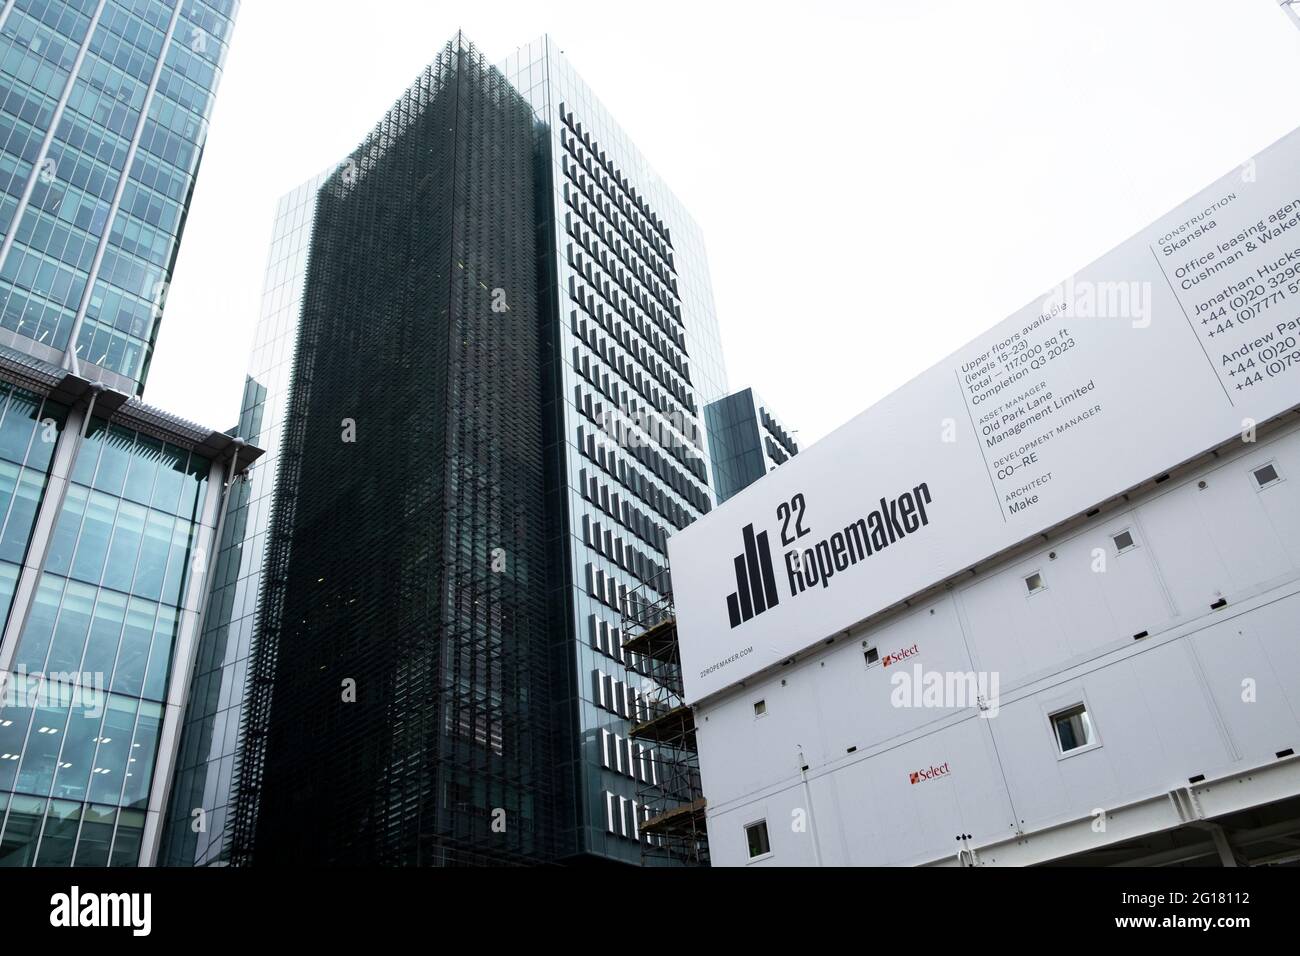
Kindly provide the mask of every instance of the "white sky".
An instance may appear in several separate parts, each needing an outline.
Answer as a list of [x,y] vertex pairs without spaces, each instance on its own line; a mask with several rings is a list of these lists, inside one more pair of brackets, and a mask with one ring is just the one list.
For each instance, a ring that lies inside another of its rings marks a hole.
[[705,234],[731,386],[754,385],[805,445],[822,436],[1300,125],[1300,33],[1272,0],[802,0],[796,3],[463,0],[244,0],[145,396],[150,403],[217,429],[235,424],[260,296],[274,205],[279,196],[346,155],[458,27],[493,61],[547,31],[695,217]]

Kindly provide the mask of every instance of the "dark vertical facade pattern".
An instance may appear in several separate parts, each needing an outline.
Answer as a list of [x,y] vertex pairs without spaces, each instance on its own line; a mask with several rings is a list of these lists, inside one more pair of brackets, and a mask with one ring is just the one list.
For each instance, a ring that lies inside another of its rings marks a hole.
[[551,787],[545,711],[549,699],[542,518],[541,326],[534,190],[538,149],[531,107],[460,37],[449,44],[319,193],[244,722],[233,852],[233,862],[414,865],[537,861],[551,856],[547,825]]

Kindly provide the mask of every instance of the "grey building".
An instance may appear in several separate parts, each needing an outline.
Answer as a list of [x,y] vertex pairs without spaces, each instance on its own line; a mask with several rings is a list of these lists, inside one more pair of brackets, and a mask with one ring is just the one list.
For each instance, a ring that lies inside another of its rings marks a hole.
[[[654,755],[628,741],[649,691],[621,646],[624,611],[663,581],[668,536],[714,506],[702,425],[703,407],[726,389],[702,236],[688,214],[548,39],[531,42],[495,68],[458,35],[349,158],[280,202],[240,432],[268,452],[234,499],[214,577],[213,604],[201,646],[163,861],[177,864],[274,863],[283,859],[424,864],[598,859],[641,862],[639,785],[655,777]],[[372,573],[357,562],[387,570],[373,585],[391,617],[379,622],[360,593],[323,597],[312,589]],[[357,524],[355,547],[330,547],[325,515]],[[381,310],[353,288],[393,272]],[[398,516],[385,503],[398,504],[425,547],[404,552]],[[301,809],[318,805],[322,830],[308,834]],[[303,736],[299,710],[315,714],[315,743]],[[364,768],[340,786],[334,764]],[[357,699],[343,702],[340,688],[356,677]],[[370,463],[347,478],[349,453]],[[412,594],[448,595],[417,608]],[[364,653],[347,635],[370,634]],[[352,419],[356,444],[342,439]]]
[[799,449],[792,432],[771,412],[770,408],[751,387],[735,392],[709,404],[705,409],[707,435],[713,461],[715,485],[719,504],[727,500],[797,454]]
[[140,402],[237,3],[227,0],[9,0],[0,7],[0,502],[0,601],[5,609],[0,656],[0,865],[133,865],[155,860],[217,531],[228,489],[258,453],[237,439],[181,420]]

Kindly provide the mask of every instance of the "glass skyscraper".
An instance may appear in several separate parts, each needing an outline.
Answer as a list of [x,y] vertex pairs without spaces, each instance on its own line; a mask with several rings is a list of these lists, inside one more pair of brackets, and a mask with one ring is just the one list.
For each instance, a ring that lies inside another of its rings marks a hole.
[[777,419],[768,406],[752,388],[745,388],[711,403],[706,408],[706,429],[713,459],[718,503],[724,502],[798,453],[798,445],[791,432]]
[[656,601],[667,580],[667,538],[715,504],[702,418],[704,405],[726,393],[725,371],[703,238],[697,224],[548,36],[521,47],[504,62],[504,72],[532,104],[542,134],[546,217],[541,224],[550,247],[547,293],[557,313],[549,331],[550,377],[545,402],[551,628],[557,647],[554,729],[562,795],[557,821],[559,856],[640,863],[640,824],[647,813],[637,799],[638,786],[661,776],[658,755],[629,740],[628,727],[645,716],[655,689],[631,669],[620,631],[630,600]]
[[[459,37],[444,49],[351,156],[280,202],[241,429],[270,452],[235,500],[214,583],[213,609],[200,653],[165,858],[168,863],[285,862],[417,864],[539,861],[549,858],[550,759],[541,429],[543,307],[536,223],[538,137],[530,106],[468,42]],[[188,823],[195,808],[211,809],[212,829],[198,834]]]
[[240,432],[268,453],[232,497],[194,683],[162,861],[175,864],[376,862],[418,865],[604,859],[640,862],[638,784],[654,776],[654,756],[629,744],[627,731],[649,691],[621,648],[621,614],[637,589],[664,582],[667,536],[713,506],[702,407],[726,390],[702,237],[684,210],[547,39],[527,45],[498,68],[457,36],[350,157],[280,202]]
[[0,13],[0,343],[133,395],[143,390],[238,0],[6,0]]
[[248,699],[246,749],[238,780],[245,799],[235,818],[236,853],[244,847],[261,864],[304,862],[395,864],[542,860],[547,857],[545,820],[552,763],[546,755],[547,659],[541,467],[541,312],[536,244],[535,131],[530,107],[467,42],[452,42],[319,191],[270,526]]
[[0,716],[0,866],[127,866],[156,861],[217,533],[224,522],[227,492],[259,452],[236,438],[176,418],[139,402],[235,11],[235,0],[7,0],[0,9],[0,397]]

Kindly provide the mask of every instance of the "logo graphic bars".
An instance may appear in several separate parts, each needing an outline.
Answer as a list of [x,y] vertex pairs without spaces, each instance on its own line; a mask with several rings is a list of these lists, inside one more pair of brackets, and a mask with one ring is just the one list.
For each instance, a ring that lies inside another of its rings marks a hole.
[[734,557],[737,591],[726,598],[731,628],[735,627],[779,603],[769,545],[767,531],[761,532],[755,537],[753,523],[743,529],[745,553]]

